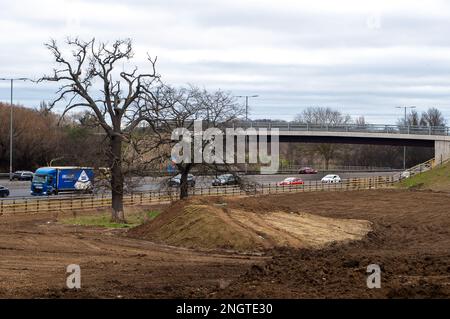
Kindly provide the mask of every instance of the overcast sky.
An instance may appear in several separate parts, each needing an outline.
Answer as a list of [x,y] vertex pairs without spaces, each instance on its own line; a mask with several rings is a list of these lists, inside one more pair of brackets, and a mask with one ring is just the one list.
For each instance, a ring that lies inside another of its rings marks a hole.
[[[66,36],[78,36],[84,39],[113,40],[119,38],[133,38],[136,57],[132,63],[145,73],[145,53],[158,57],[158,70],[165,82],[176,85],[194,84],[203,88],[228,90],[237,95],[258,94],[258,98],[250,99],[251,118],[279,118],[289,120],[308,106],[330,106],[354,116],[364,115],[370,123],[394,123],[403,112],[395,107],[414,105],[420,112],[431,106],[439,107],[450,123],[450,1],[356,1],[220,0],[98,0],[94,1],[48,0],[0,0],[0,77],[38,77],[52,70],[53,61],[42,44],[52,38],[62,42]],[[15,102],[34,108],[42,100],[53,99],[56,86],[16,83]],[[0,86],[0,101],[9,101],[9,84],[2,82]]]

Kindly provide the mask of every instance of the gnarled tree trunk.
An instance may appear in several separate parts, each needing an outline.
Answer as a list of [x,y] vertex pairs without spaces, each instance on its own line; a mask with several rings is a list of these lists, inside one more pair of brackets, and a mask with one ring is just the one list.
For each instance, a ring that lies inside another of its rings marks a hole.
[[183,170],[181,174],[180,185],[180,199],[183,199],[188,197],[188,170]]
[[124,209],[123,204],[123,189],[124,181],[122,169],[122,138],[119,136],[112,136],[110,143],[110,156],[111,180],[112,202],[112,222],[125,223]]

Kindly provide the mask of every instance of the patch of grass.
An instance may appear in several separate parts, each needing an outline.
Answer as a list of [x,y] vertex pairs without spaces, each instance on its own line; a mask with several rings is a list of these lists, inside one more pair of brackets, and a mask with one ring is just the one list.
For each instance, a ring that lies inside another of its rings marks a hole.
[[450,191],[450,163],[446,163],[429,171],[419,174],[403,180],[399,184],[400,188],[415,189],[429,189],[437,191]]
[[64,219],[60,221],[65,224],[81,226],[90,226],[110,228],[129,228],[134,227],[140,225],[149,220],[152,220],[160,214],[160,211],[154,210],[151,211],[135,212],[125,215],[127,221],[128,222],[124,224],[111,222],[111,215],[107,213],[103,213],[90,215],[82,215]]
[[147,211],[147,216],[149,219],[150,220],[151,220],[157,217],[160,213],[160,211],[149,211],[148,213]]

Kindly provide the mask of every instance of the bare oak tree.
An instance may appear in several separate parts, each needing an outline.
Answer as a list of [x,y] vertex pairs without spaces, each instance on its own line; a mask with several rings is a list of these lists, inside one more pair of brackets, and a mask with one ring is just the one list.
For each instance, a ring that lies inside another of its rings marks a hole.
[[[221,91],[210,92],[193,87],[183,88],[175,88],[168,86],[164,86],[155,92],[153,96],[154,100],[146,100],[149,111],[146,115],[146,120],[152,133],[147,135],[147,141],[150,141],[149,136],[153,137],[152,143],[155,146],[146,148],[153,150],[164,147],[164,151],[159,153],[154,151],[154,154],[159,154],[162,160],[168,162],[170,159],[170,152],[172,148],[178,141],[170,139],[174,128],[183,128],[193,132],[194,126],[194,121],[202,121],[202,129],[217,128],[223,132],[230,123],[240,118],[245,112],[244,108],[236,102],[235,98],[229,93]],[[194,143],[192,143],[192,150],[190,160],[176,164],[177,169],[180,174],[180,199],[188,197],[188,176],[192,168],[203,169],[216,172],[230,172],[231,166],[224,163],[196,163],[194,160]],[[211,145],[212,141],[207,139],[202,139],[200,146],[202,153],[208,145]]]
[[64,110],[62,117],[68,112],[75,109],[87,109],[93,114],[97,125],[103,129],[109,143],[108,148],[109,169],[111,173],[112,213],[112,222],[125,222],[123,206],[124,182],[123,167],[123,144],[128,143],[134,131],[142,121],[140,100],[149,99],[152,95],[151,89],[158,83],[160,77],[156,72],[156,60],[148,56],[150,67],[150,73],[139,74],[136,66],[129,73],[122,69],[125,62],[134,57],[131,39],[118,40],[111,44],[98,42],[94,39],[86,42],[79,39],[68,39],[66,43],[68,47],[66,51],[60,48],[54,40],[46,44],[58,65],[53,74],[42,77],[39,81],[61,82],[56,99],[50,103],[50,108],[59,103],[64,103]]
[[433,107],[431,108],[430,108],[426,111],[422,113],[420,121],[420,125],[424,126],[437,127],[445,126],[446,125],[446,121],[442,113],[439,109]]

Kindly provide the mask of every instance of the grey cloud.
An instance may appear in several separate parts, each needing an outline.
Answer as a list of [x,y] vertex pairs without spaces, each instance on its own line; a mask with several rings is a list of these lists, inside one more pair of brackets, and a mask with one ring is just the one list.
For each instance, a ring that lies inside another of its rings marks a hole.
[[[267,7],[262,4],[254,5],[237,1],[132,0],[127,2],[116,0],[96,0],[95,4],[101,4],[106,17],[111,4],[124,6],[137,16],[125,16],[119,20],[81,18],[80,35],[103,39],[132,37],[139,48],[159,57],[159,71],[167,81],[179,85],[190,83],[203,87],[231,90],[236,94],[258,93],[260,98],[252,100],[252,115],[256,117],[273,117],[291,119],[304,107],[311,105],[325,105],[337,107],[353,115],[367,114],[373,121],[394,122],[399,115],[393,106],[415,104],[419,107],[439,106],[450,120],[450,56],[445,55],[450,52],[450,12],[447,5],[442,4],[442,12],[431,14],[410,9],[390,11],[357,13],[351,11],[340,13],[311,10],[306,4],[304,8],[293,8],[289,4]],[[22,34],[7,30],[0,41],[3,49],[0,53],[0,76],[38,76],[50,71],[53,65],[42,44],[65,28],[66,22],[63,17],[47,15],[45,11],[41,15],[25,16],[6,5],[0,12],[1,21],[13,21],[23,28]],[[39,101],[52,99],[56,86],[38,87],[18,86],[16,92],[17,100],[31,107],[38,105]],[[286,61],[276,55],[269,55],[265,61],[256,60],[272,49],[299,55],[299,61]],[[308,60],[302,61],[300,52],[314,54],[319,51],[330,61],[313,63]],[[8,100],[9,94],[7,83],[0,83],[0,101]],[[234,53],[236,57],[227,62],[221,57],[216,56],[214,52],[225,54]],[[373,13],[377,19],[375,27],[368,25],[368,20]],[[350,56],[342,58],[338,55],[340,49],[348,49]],[[238,57],[246,54],[255,57],[255,61]],[[389,55],[392,48],[402,49],[394,56]],[[365,49],[369,50],[378,49],[377,53],[365,53]],[[165,56],[163,52],[178,55]],[[207,56],[195,54],[209,52]],[[184,60],[189,54],[191,59]],[[141,62],[139,68],[144,70]]]

